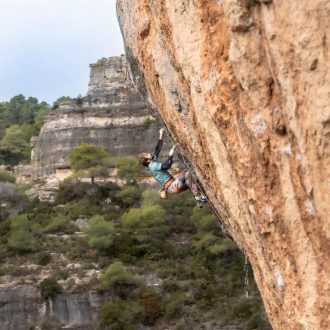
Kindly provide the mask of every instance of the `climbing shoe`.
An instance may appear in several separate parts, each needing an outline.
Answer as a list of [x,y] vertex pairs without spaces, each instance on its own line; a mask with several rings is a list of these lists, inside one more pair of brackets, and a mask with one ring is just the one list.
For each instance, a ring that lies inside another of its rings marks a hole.
[[207,201],[207,197],[203,195],[199,195],[201,196],[196,196],[194,197],[197,202],[197,206],[200,208],[204,207],[203,206]]

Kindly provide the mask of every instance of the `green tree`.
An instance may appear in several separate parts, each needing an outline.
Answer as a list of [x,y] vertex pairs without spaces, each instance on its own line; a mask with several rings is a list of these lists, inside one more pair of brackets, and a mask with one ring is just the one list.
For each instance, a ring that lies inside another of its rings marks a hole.
[[134,205],[139,200],[141,196],[141,190],[138,186],[134,185],[126,185],[121,188],[119,192],[116,193],[116,197],[120,200],[120,204],[125,207],[129,207]]
[[[6,129],[13,127],[11,126],[19,127],[22,133],[17,136],[21,138],[23,133],[24,139],[22,142],[22,149],[29,145],[30,140],[33,135],[37,135],[42,125],[42,119],[45,114],[49,112],[50,108],[46,102],[39,102],[37,98],[33,97],[25,98],[22,94],[14,96],[9,102],[4,102],[0,103],[0,142],[1,147],[5,141],[2,141],[6,134]],[[23,155],[13,155],[10,149],[0,151],[1,163],[10,163],[14,165],[22,161],[29,161],[30,157],[29,152],[23,152]]]
[[59,214],[51,218],[51,222],[47,225],[46,225],[43,230],[46,233],[67,232],[66,233],[70,232],[70,229],[72,229],[72,225],[69,223],[69,219],[65,216],[61,214]]
[[127,181],[125,182],[132,182],[136,180],[136,178],[141,171],[141,167],[138,162],[137,160],[132,157],[121,157],[116,159],[116,167],[118,170],[118,176],[122,179]]
[[194,223],[197,228],[198,231],[208,233],[206,232],[218,233],[220,232],[219,225],[217,222],[216,218],[214,216],[210,211],[208,207],[199,208],[195,207],[193,210],[191,217],[192,222]]
[[142,318],[143,310],[140,305],[133,301],[125,301],[119,300],[113,301],[111,300],[106,303],[102,305],[100,313],[101,319],[100,329],[109,329],[109,325],[112,330],[132,330],[137,329],[136,324],[140,322]]
[[109,162],[109,156],[108,152],[104,149],[100,147],[91,144],[87,144],[83,143],[71,151],[70,156],[71,167],[72,167],[74,171],[76,176],[83,177],[90,177],[93,185],[94,183],[95,177],[108,177],[108,171],[107,166]]
[[58,293],[61,292],[61,289],[57,281],[54,277],[49,277],[51,278],[47,278],[40,282],[40,288],[42,297],[45,298],[52,297]]
[[16,181],[15,175],[14,177],[10,172],[4,171],[0,171],[0,182],[4,182],[15,183]]
[[193,246],[197,251],[204,253],[208,256],[213,257],[222,255],[225,253],[236,250],[237,247],[233,241],[228,238],[224,237],[217,222],[215,217],[211,214],[210,210],[206,207],[201,209],[196,207],[193,210],[191,217],[192,222],[194,223],[197,229],[197,233],[195,234]]
[[94,215],[88,222],[87,226],[83,229],[88,236],[88,242],[91,247],[102,251],[103,250],[108,248],[112,244],[114,236],[114,232],[115,232],[113,224],[105,220],[103,216],[98,215]]
[[47,114],[49,114],[50,110],[48,105],[40,108],[35,118],[35,121],[34,126],[37,132],[40,130],[43,124],[43,121]]
[[141,208],[137,208],[131,209],[127,212],[123,214],[122,218],[122,226],[124,231],[127,231],[134,235],[139,241],[146,242],[150,240],[162,238],[168,233],[168,228],[165,223],[164,218],[165,212],[163,208],[159,205],[152,205],[150,206],[145,206]]
[[25,101],[25,97],[21,94],[20,94],[16,96],[15,96],[9,101],[8,116],[8,120],[10,125],[15,124],[19,124],[21,123],[22,115],[22,109],[24,105]]
[[100,279],[103,289],[110,289],[114,291],[117,295],[125,299],[133,290],[142,286],[143,282],[141,278],[131,273],[123,266],[122,262],[117,261],[108,267],[105,272],[101,275]]
[[13,219],[11,223],[11,228],[10,235],[8,239],[8,246],[14,250],[20,252],[33,252],[37,251],[40,247],[40,243],[37,237],[37,231],[38,227],[31,222],[26,214],[22,214]]
[[72,99],[68,96],[63,96],[59,97],[55,102],[54,100],[52,108],[55,109],[59,107],[60,103],[71,100]]
[[161,200],[161,198],[157,190],[153,189],[147,189],[143,192],[142,196],[143,200],[143,205],[145,206],[149,206],[157,204],[160,204]]
[[17,165],[20,161],[29,159],[30,151],[30,146],[25,137],[24,133],[18,125],[14,125],[6,129],[5,137],[1,141],[0,151],[2,155],[5,162],[11,165]]

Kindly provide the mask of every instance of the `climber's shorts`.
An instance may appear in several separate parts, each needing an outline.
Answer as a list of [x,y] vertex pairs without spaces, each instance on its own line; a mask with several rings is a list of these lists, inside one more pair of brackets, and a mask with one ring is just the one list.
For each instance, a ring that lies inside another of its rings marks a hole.
[[178,175],[179,176],[172,181],[167,188],[167,193],[168,195],[172,195],[177,194],[186,190],[190,188],[189,187],[186,183],[186,174],[187,170],[184,170]]

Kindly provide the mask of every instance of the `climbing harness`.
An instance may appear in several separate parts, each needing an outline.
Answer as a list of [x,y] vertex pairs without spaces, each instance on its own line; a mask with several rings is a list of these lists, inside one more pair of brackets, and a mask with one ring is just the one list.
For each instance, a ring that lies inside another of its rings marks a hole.
[[[168,189],[171,184],[176,180],[173,177],[167,181],[163,186],[162,190],[160,192],[160,197],[163,199],[167,199],[168,197]],[[182,192],[182,189],[178,188],[177,186],[173,185],[171,188],[176,194]]]
[[160,192],[160,197],[163,199],[167,199],[168,197],[167,190],[169,186],[174,180],[173,176],[172,178],[167,181],[163,186],[162,190]]

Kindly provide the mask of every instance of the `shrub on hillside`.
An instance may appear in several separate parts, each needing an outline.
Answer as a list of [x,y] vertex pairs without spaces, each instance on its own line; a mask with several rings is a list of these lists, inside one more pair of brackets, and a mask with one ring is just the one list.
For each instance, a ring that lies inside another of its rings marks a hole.
[[92,216],[95,214],[99,214],[101,213],[101,209],[100,205],[87,196],[84,197],[84,198],[73,201],[70,202],[65,205],[64,211],[68,218],[72,220],[75,220],[79,218],[87,218]]
[[117,192],[115,197],[118,201],[119,204],[124,207],[130,207],[140,200],[141,196],[141,191],[139,187],[135,185],[125,185],[121,190]]
[[118,174],[117,174],[119,177],[127,182],[132,182],[136,181],[137,176],[141,173],[141,168],[138,162],[135,158],[131,157],[120,157],[115,160],[116,166],[118,170]]
[[194,300],[198,301],[199,300],[205,300],[210,305],[212,304],[214,295],[215,293],[215,285],[209,281],[204,279],[199,279],[195,281],[194,281],[192,289],[193,296]]
[[10,228],[11,220],[9,219],[5,219],[7,220],[0,221],[0,243],[3,244],[7,242],[7,236],[9,232],[10,234]]
[[150,206],[160,204],[161,200],[161,199],[160,195],[157,190],[153,189],[147,189],[142,193],[143,205],[144,206]]
[[199,232],[204,232],[221,233],[221,231],[218,224],[216,219],[214,216],[207,207],[199,208],[195,207],[192,212],[191,219],[191,220],[194,224]]
[[115,235],[113,239],[113,243],[111,247],[111,256],[115,257],[121,260],[126,263],[134,264],[138,257],[142,257],[146,251],[139,242],[134,236],[123,232],[120,232]]
[[44,232],[47,233],[55,233],[59,232],[64,233],[73,233],[74,231],[73,225],[69,223],[69,219],[65,216],[61,214],[60,214],[51,218],[50,223],[44,228]]
[[88,236],[88,243],[90,247],[98,249],[99,251],[103,251],[110,247],[113,241],[114,237],[114,233],[115,231],[114,226],[111,222],[105,221],[104,217],[99,215],[94,215],[88,222],[85,228],[84,227],[84,231]]
[[39,286],[40,286],[41,294],[43,298],[53,297],[56,294],[62,291],[56,279],[52,277],[49,278],[47,278],[42,281]]
[[41,252],[37,255],[36,260],[36,264],[43,266],[44,266],[50,263],[52,259],[51,255],[50,254],[50,253],[43,251],[45,252]]
[[249,319],[245,326],[245,330],[250,330],[261,329],[265,328],[266,323],[261,316],[260,313],[254,313]]
[[183,306],[184,306],[186,299],[184,295],[182,294],[178,294],[171,298],[171,300],[166,303],[165,308],[165,317],[167,320],[171,320],[180,318],[183,314],[184,310]]
[[177,281],[173,280],[167,280],[163,282],[162,287],[163,291],[167,293],[174,293],[179,291],[180,289],[179,285],[178,285]]
[[154,325],[158,319],[162,316],[162,310],[161,306],[158,301],[157,297],[151,292],[143,292],[140,297],[139,299],[139,303],[143,308],[143,323],[150,326]]
[[5,163],[12,165],[16,165],[22,162],[26,162],[29,158],[31,148],[29,143],[27,140],[23,130],[23,126],[16,125],[12,125],[7,127],[5,131],[5,135],[2,139],[0,145],[0,153]]
[[14,183],[16,182],[16,178],[9,172],[5,171],[0,171],[0,182],[5,182]]
[[145,206],[141,208],[135,209],[130,209],[127,213],[123,214],[122,218],[122,226],[123,230],[133,233],[140,241],[144,241],[154,239],[164,238],[168,232],[168,228],[165,223],[164,218],[165,210],[159,205],[153,205],[151,206]]
[[191,213],[195,204],[190,192],[188,191],[172,197],[167,200],[162,200],[160,203],[164,208],[166,212],[165,217],[166,223],[171,226],[172,231],[178,232],[182,232],[193,231],[195,228],[193,223],[190,218]]
[[221,256],[238,249],[233,241],[225,237],[224,236],[214,216],[210,212],[209,208],[194,208],[191,218],[197,229],[197,233],[194,237],[195,241],[193,246],[199,254],[202,252],[204,258],[212,259],[217,256]]
[[38,226],[34,225],[28,218],[27,214],[22,214],[13,219],[11,223],[11,227],[10,234],[8,240],[8,246],[15,251],[20,252],[34,252],[40,249],[40,241],[37,236],[37,232]]
[[102,148],[95,145],[91,144],[82,143],[81,145],[73,149],[70,153],[70,163],[76,177],[87,177],[91,178],[91,183],[94,184],[96,177],[101,177],[105,178],[109,176],[107,165],[108,165],[110,156],[106,150]]
[[60,190],[56,198],[55,203],[56,204],[64,204],[74,200],[83,198],[85,195],[90,186],[90,184],[85,182],[76,182],[72,180],[70,178],[65,180],[60,184]]
[[253,314],[257,313],[259,309],[258,303],[256,300],[249,298],[245,298],[247,299],[240,300],[236,306],[232,309],[231,315],[230,315],[232,319],[238,318],[247,319],[254,315]]
[[130,293],[135,289],[140,287],[144,284],[140,277],[134,275],[125,269],[125,268],[121,262],[116,262],[109,266],[106,270],[101,276],[100,278],[103,289],[110,289],[121,298],[127,298]]
[[112,330],[132,330],[136,329],[135,324],[139,323],[142,318],[143,311],[142,307],[138,304],[134,302],[114,301],[109,301],[103,305],[100,312],[101,320],[100,329],[108,329],[110,325]]

